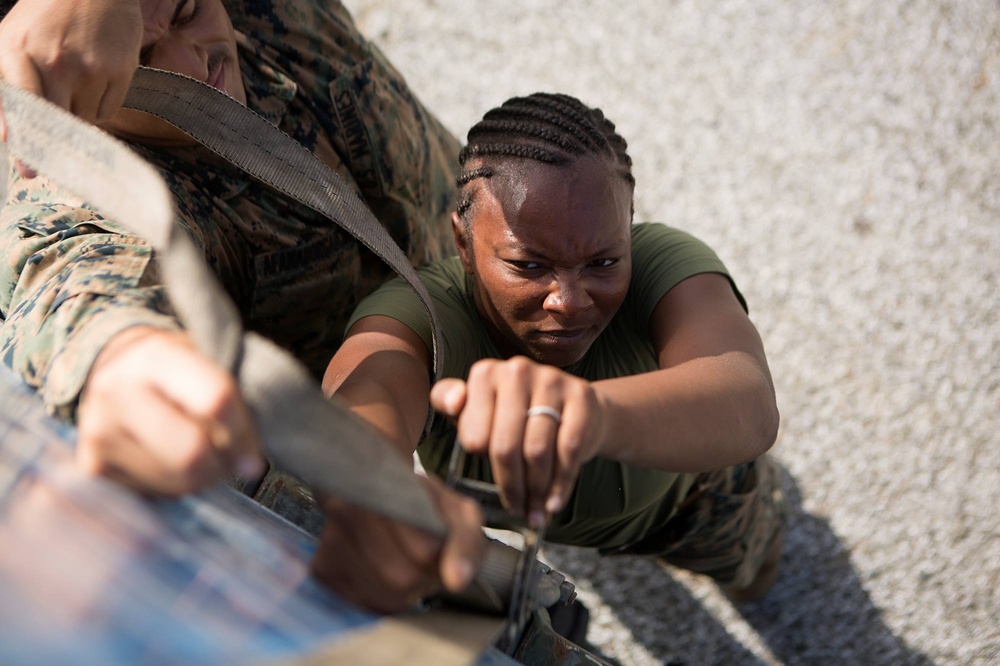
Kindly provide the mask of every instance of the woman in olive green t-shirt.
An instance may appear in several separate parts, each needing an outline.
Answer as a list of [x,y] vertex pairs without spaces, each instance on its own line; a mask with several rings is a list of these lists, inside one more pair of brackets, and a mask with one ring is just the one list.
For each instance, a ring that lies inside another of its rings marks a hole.
[[[440,414],[422,443],[431,378],[430,332],[419,302],[403,284],[391,283],[369,297],[355,313],[343,345],[330,364],[323,383],[409,455],[417,446],[429,470],[441,473],[456,434],[466,450],[482,458],[475,475],[496,482],[507,509],[536,526],[549,523],[548,538],[614,552],[652,552],[714,576],[721,582],[755,597],[770,585],[780,552],[782,521],[773,471],[752,466],[774,443],[779,418],[762,342],[721,262],[710,249],[686,234],[656,225],[631,225],[634,182],[624,141],[601,113],[568,96],[537,94],[508,101],[472,128],[461,156],[460,204],[452,219],[459,257],[421,271],[442,323],[444,374],[430,392],[430,402]],[[743,515],[684,514],[677,509],[719,490],[751,500],[736,503]],[[727,535],[736,524],[753,528],[738,552],[712,552],[707,534],[724,523]]]

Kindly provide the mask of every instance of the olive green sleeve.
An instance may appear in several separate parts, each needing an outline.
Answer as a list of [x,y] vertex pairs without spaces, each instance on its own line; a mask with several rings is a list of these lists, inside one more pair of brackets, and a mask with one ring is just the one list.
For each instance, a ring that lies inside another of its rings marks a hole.
[[632,277],[629,288],[629,299],[637,309],[637,321],[648,322],[656,306],[668,291],[687,278],[706,273],[716,273],[725,276],[729,281],[738,300],[746,311],[747,305],[728,270],[714,250],[694,236],[684,231],[658,223],[640,223],[632,226]]

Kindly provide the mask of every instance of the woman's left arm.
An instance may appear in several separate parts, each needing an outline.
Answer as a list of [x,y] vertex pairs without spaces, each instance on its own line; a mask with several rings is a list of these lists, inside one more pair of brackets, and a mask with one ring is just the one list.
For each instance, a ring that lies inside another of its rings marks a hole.
[[[773,388],[760,337],[743,310],[725,276],[701,273],[674,286],[655,306],[650,326],[651,338],[658,353],[659,371],[591,382],[520,356],[508,360],[484,359],[473,365],[466,382],[455,378],[439,380],[430,393],[433,407],[457,421],[458,436],[468,451],[489,457],[493,476],[507,507],[516,514],[525,512],[532,523],[543,523],[545,514],[561,511],[572,493],[581,465],[598,456],[634,465],[679,472],[709,471],[749,461],[766,452],[776,437],[778,417]],[[553,408],[560,418],[530,418],[529,408],[540,405]]]
[[660,370],[653,373],[594,382],[606,435],[599,447],[599,455],[626,463],[681,472],[708,471],[747,462],[766,452],[775,441],[779,420],[774,389],[760,336],[738,301],[728,280],[723,275],[708,273],[687,278],[664,295],[655,308],[650,323],[650,335],[658,356]]

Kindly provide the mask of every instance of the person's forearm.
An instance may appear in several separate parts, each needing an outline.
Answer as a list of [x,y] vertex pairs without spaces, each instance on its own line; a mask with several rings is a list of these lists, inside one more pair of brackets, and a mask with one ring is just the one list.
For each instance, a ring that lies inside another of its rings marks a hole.
[[397,320],[381,316],[368,316],[353,324],[344,342],[329,364],[322,383],[324,394],[343,401],[356,415],[365,420],[385,436],[404,455],[411,456],[419,441],[428,415],[429,371],[430,353],[415,332]]
[[766,371],[752,355],[739,352],[731,352],[715,357],[699,358],[665,370],[593,383],[604,415],[601,456],[636,465],[680,472],[708,471],[750,461],[767,451],[775,440],[779,419],[772,384]]
[[405,456],[410,456],[415,449],[420,437],[427,412],[426,401],[422,410],[411,401],[400,402],[383,382],[369,381],[357,381],[344,383],[334,394],[335,399],[339,399],[357,416],[366,421],[383,435]]

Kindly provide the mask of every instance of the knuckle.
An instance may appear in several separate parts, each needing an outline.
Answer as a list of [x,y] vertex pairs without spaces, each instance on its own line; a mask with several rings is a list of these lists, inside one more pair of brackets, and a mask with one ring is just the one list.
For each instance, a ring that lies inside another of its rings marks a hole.
[[219,373],[207,392],[206,400],[203,406],[205,417],[220,418],[228,415],[237,408],[238,393],[235,381],[226,373]]
[[525,461],[529,465],[537,465],[546,462],[549,456],[550,449],[549,444],[545,439],[539,438],[532,438],[526,440],[523,453]]
[[39,55],[38,60],[44,68],[59,75],[66,74],[80,75],[85,73],[85,63],[76,52],[65,49],[60,46],[56,46]]
[[493,359],[483,359],[474,363],[471,367],[469,373],[469,382],[487,380],[492,374],[498,362]]
[[176,470],[183,475],[183,479],[189,479],[201,472],[207,467],[213,454],[211,442],[208,434],[200,431],[194,435],[187,445],[180,447],[175,462]]
[[507,445],[497,445],[493,451],[493,456],[497,464],[506,467],[510,467],[520,462],[521,455],[517,448]]
[[596,394],[589,382],[574,377],[571,381],[567,382],[566,393],[574,399],[583,403],[585,407],[589,407],[596,402]]
[[50,70],[57,70],[61,68],[65,61],[65,54],[61,49],[55,48],[36,55],[35,59],[43,68]]
[[96,57],[88,54],[78,59],[76,75],[80,78],[90,81],[97,80],[106,70],[119,67],[118,63],[106,63],[100,60]]
[[538,388],[547,393],[553,393],[564,389],[564,383],[563,374],[552,368],[546,368],[540,372],[537,380]]
[[489,450],[489,441],[486,435],[477,430],[473,432],[469,427],[459,429],[459,436],[461,439],[461,445],[468,453],[483,454]]
[[504,367],[505,373],[508,378],[514,380],[523,380],[530,376],[532,371],[533,363],[527,358],[523,356],[515,356],[507,361]]
[[569,435],[560,444],[560,448],[561,456],[564,460],[573,465],[577,465],[582,454],[583,446],[582,438],[577,435]]

